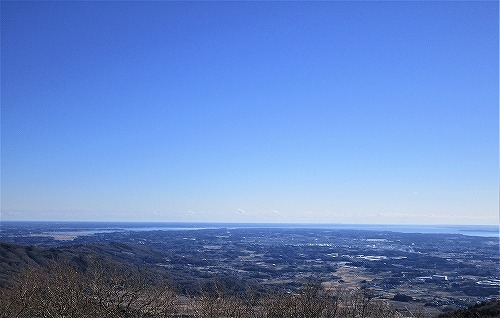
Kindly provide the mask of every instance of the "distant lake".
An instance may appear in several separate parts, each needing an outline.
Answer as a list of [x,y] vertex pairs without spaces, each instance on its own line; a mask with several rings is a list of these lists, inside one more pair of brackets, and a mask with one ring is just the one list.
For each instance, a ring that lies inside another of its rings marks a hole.
[[470,236],[493,237],[499,237],[499,226],[491,225],[396,225],[366,224],[307,224],[285,223],[201,223],[179,222],[34,222],[4,221],[0,223],[0,230],[19,230],[48,233],[63,233],[79,232],[83,234],[88,235],[99,233],[129,231],[153,231],[192,230],[210,229],[231,228],[299,228],[345,230],[386,231],[405,233],[442,234],[460,234]]

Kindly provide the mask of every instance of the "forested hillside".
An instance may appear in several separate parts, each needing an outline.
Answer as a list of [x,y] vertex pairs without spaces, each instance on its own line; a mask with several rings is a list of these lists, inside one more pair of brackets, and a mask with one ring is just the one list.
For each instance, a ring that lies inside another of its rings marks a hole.
[[443,314],[439,315],[438,318],[496,318],[500,317],[500,301],[498,300],[488,302],[483,302],[465,309],[458,310]]

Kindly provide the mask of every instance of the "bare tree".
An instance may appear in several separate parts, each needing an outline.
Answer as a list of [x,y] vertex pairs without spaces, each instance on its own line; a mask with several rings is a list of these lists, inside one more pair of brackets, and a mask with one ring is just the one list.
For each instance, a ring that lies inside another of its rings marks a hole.
[[106,317],[115,317],[121,314],[128,316],[132,315],[135,317],[168,317],[174,315],[177,310],[177,296],[170,286],[164,282],[164,280],[145,268],[137,268],[133,269],[110,262],[99,260],[93,262],[87,274],[89,281],[88,285],[91,297],[96,300],[105,312]]
[[80,272],[70,265],[54,262],[50,262],[47,267],[33,267],[22,271],[17,280],[10,288],[2,290],[0,294],[0,317],[135,317],[170,317],[176,312],[176,294],[165,284],[155,284],[150,276],[144,271],[122,271],[119,267],[104,263],[95,263],[88,272]]
[[85,283],[80,273],[70,266],[63,264],[50,261],[47,267],[34,267],[23,270],[19,275],[18,282],[6,290],[2,291],[2,300],[0,304],[3,317],[91,317],[95,315],[95,307],[87,296],[85,289]]
[[246,301],[241,295],[229,292],[219,281],[215,281],[211,289],[209,290],[202,290],[199,295],[191,299],[191,307],[194,313],[194,316],[200,318],[217,318],[221,317],[242,318],[252,317],[254,309],[250,302]]
[[345,297],[346,292],[345,291],[342,287],[343,286],[340,286],[336,288],[328,291],[328,298],[327,305],[324,311],[324,315],[322,315],[326,318],[334,318],[339,317],[340,311],[340,306]]
[[285,318],[289,317],[300,318],[321,318],[328,305],[329,297],[321,285],[318,281],[309,281],[296,291],[296,293],[274,293],[264,299],[263,300],[260,308],[261,316],[269,318]]

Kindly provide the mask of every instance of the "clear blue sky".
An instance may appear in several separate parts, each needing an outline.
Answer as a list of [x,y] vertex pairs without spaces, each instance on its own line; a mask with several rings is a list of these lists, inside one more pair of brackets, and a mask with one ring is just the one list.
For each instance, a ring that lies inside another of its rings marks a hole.
[[499,215],[498,147],[499,98],[498,1],[312,2],[1,2],[1,184],[2,220],[181,221],[467,224],[497,224]]

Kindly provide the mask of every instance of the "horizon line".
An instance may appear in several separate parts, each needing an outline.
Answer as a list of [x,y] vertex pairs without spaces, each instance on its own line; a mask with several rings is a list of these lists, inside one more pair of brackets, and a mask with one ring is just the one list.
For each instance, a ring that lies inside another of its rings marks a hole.
[[0,223],[5,222],[48,223],[144,223],[142,224],[151,223],[190,224],[251,224],[274,225],[289,225],[287,224],[296,225],[348,225],[375,226],[379,225],[390,226],[493,226],[500,228],[500,224],[463,224],[441,223],[367,223],[353,223],[331,222],[257,222],[240,222],[218,221],[152,221],[110,220],[97,220],[93,221],[85,220],[0,220]]

